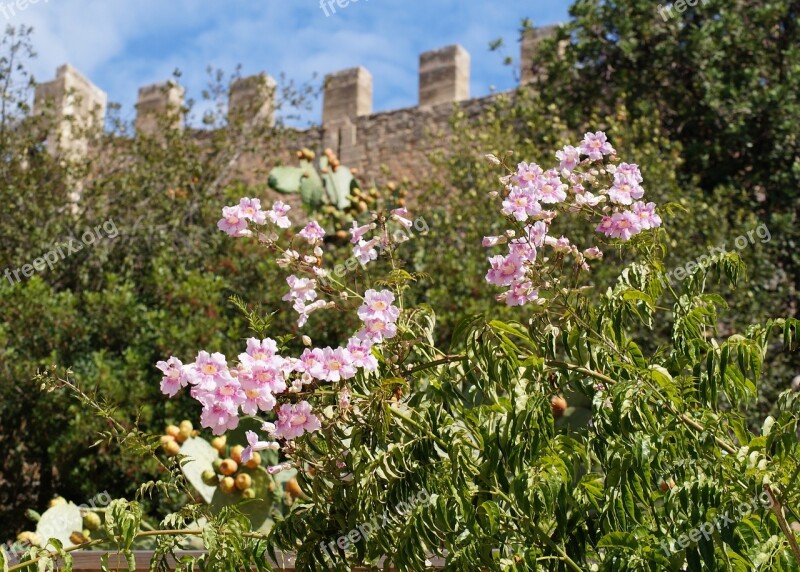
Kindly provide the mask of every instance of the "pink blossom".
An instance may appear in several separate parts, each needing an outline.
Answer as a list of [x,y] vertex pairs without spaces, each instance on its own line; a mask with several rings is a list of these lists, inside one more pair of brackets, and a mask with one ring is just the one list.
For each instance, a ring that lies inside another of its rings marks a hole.
[[522,277],[525,273],[523,264],[524,260],[519,256],[512,253],[506,256],[499,255],[489,258],[491,268],[487,273],[485,278],[488,283],[500,286],[507,286],[516,280]]
[[222,209],[223,218],[219,220],[218,225],[219,229],[234,237],[240,237],[247,236],[251,233],[247,228],[248,225],[247,220],[242,214],[238,206],[227,206]]
[[311,349],[306,348],[301,355],[301,358],[295,364],[295,371],[299,373],[311,372],[312,369],[316,369],[318,365],[323,361],[323,356],[322,349],[318,348]]
[[615,177],[625,177],[631,179],[637,183],[641,183],[643,180],[639,167],[635,164],[629,164],[623,162],[618,165],[615,172]]
[[253,385],[266,386],[272,393],[277,394],[283,393],[286,389],[285,376],[287,372],[283,369],[284,360],[280,359],[271,358],[268,362],[259,361],[254,363],[246,370],[246,374],[242,379],[242,386],[245,387],[245,380],[247,380],[248,387],[252,387]]
[[568,186],[562,182],[556,171],[552,170],[548,170],[542,183],[538,190],[539,196],[542,203],[551,204],[562,202],[567,198],[566,190]]
[[359,317],[364,321],[368,319],[380,318],[387,322],[395,322],[399,316],[401,310],[392,304],[395,299],[394,294],[388,290],[383,290],[379,292],[373,289],[365,291],[364,298],[364,302],[359,308],[357,312]]
[[316,286],[316,280],[308,278],[299,278],[294,275],[289,275],[286,280],[291,290],[281,298],[285,301],[293,301],[297,300],[305,302],[306,301],[312,301],[317,298],[317,294],[315,290]]
[[184,367],[181,361],[175,357],[171,357],[166,361],[161,361],[157,362],[156,367],[164,373],[160,386],[161,391],[168,396],[172,397],[178,393],[181,388],[187,386],[188,380],[184,374]]
[[352,244],[357,244],[362,238],[366,233],[376,228],[376,224],[372,223],[366,224],[362,226],[358,226],[356,221],[353,221],[353,225],[350,231],[352,236],[351,241]]
[[583,256],[587,259],[599,259],[603,257],[602,251],[597,247],[591,247],[583,250]]
[[299,313],[298,322],[297,321],[298,327],[303,327],[307,321],[310,313],[317,310],[329,307],[331,303],[321,300],[317,300],[307,305],[303,300],[297,299],[294,303],[293,308]]
[[356,333],[356,337],[362,340],[372,343],[379,343],[386,339],[393,338],[397,332],[397,328],[395,323],[386,321],[384,318],[378,317],[370,318],[363,320],[366,328],[363,328]]
[[379,242],[379,238],[374,238],[368,241],[360,240],[357,245],[353,249],[353,255],[358,259],[362,266],[377,259],[378,254],[374,247]]
[[602,160],[603,155],[615,154],[615,150],[607,140],[606,133],[599,131],[593,134],[589,132],[585,134],[584,138],[579,147],[581,154],[586,155],[593,161]]
[[498,299],[505,302],[508,306],[520,306],[530,302],[535,302],[538,298],[538,290],[533,288],[532,284],[527,281],[518,281],[513,283],[508,291],[503,293],[498,296]]
[[356,338],[351,338],[348,342],[347,346],[353,365],[358,368],[362,368],[368,371],[375,371],[379,365],[376,358],[371,352],[372,344],[367,341]]
[[643,230],[647,230],[657,228],[662,225],[662,220],[660,216],[655,213],[655,203],[651,202],[646,204],[640,201],[638,201],[632,205],[632,211],[635,213],[639,220],[639,224]]
[[222,380],[224,375],[228,374],[227,364],[225,356],[219,352],[211,354],[205,351],[200,351],[197,356],[194,364],[187,367],[187,379],[190,384],[205,387],[214,387],[218,380]]
[[398,208],[391,211],[392,218],[406,228],[411,228],[413,223],[408,217],[408,213],[407,209],[403,208]]
[[266,213],[269,219],[280,228],[288,228],[292,225],[287,215],[287,214],[291,207],[279,200],[274,203],[271,210]]
[[241,198],[239,205],[240,216],[244,218],[252,221],[257,224],[264,224],[266,221],[266,213],[261,208],[261,203],[259,199]]
[[608,194],[610,200],[618,204],[626,205],[630,205],[634,199],[639,199],[644,195],[644,191],[635,180],[627,176],[619,176],[618,173],[615,177],[615,182]]
[[596,206],[602,202],[606,200],[606,197],[601,195],[599,196],[595,195],[587,191],[582,193],[575,196],[575,206],[578,211],[582,206],[592,207]]
[[526,188],[514,187],[502,204],[503,208],[502,211],[504,215],[512,216],[519,221],[523,221],[527,220],[529,216],[533,216],[542,211],[541,206],[537,200],[537,196],[533,190]]
[[551,246],[554,251],[559,253],[567,252],[571,249],[571,245],[569,240],[566,237],[562,236],[558,239],[548,236],[545,239],[545,244]]
[[235,410],[230,410],[221,403],[210,403],[205,406],[202,411],[200,416],[201,426],[212,429],[213,435],[220,435],[237,427],[239,422],[238,412]]
[[294,405],[288,404],[282,405],[278,413],[278,418],[274,436],[280,439],[293,440],[301,436],[305,433],[310,433],[318,430],[321,426],[319,419],[312,412],[310,403],[306,401],[302,401]]
[[249,462],[255,452],[266,450],[275,450],[279,449],[279,444],[275,442],[259,441],[258,435],[252,431],[246,431],[245,434],[249,445],[241,452],[241,460],[243,464]]
[[604,216],[599,224],[595,227],[596,232],[600,232],[606,235],[606,236],[610,236],[613,231],[615,225],[614,222],[610,216]]
[[513,179],[518,186],[522,188],[532,188],[536,187],[543,172],[540,166],[534,163],[529,163],[522,162],[518,164],[517,171]]
[[254,338],[247,338],[246,354],[239,354],[239,360],[243,362],[248,361],[266,361],[273,357],[277,354],[277,344],[275,340],[268,338],[261,340]]
[[345,379],[349,379],[355,376],[356,371],[349,353],[346,349],[341,348],[333,349],[328,347],[322,350],[322,359],[317,365],[320,371],[316,378],[324,381],[337,382]]
[[639,221],[639,217],[634,213],[630,211],[623,211],[612,214],[612,219],[613,227],[608,235],[615,238],[619,238],[624,241],[628,240],[634,235],[640,232],[642,228]]
[[482,247],[492,247],[497,245],[507,243],[507,238],[503,236],[485,236],[482,241]]
[[559,168],[570,172],[575,168],[580,161],[580,151],[572,145],[567,145],[561,150],[556,152],[556,157],[560,162]]
[[266,412],[270,411],[276,406],[276,400],[270,388],[269,384],[260,382],[252,375],[240,375],[241,386],[245,396],[245,400],[241,406],[242,412],[248,415],[256,415],[259,410]]
[[311,221],[297,234],[302,238],[303,238],[312,245],[319,243],[325,238],[325,230],[315,221]]

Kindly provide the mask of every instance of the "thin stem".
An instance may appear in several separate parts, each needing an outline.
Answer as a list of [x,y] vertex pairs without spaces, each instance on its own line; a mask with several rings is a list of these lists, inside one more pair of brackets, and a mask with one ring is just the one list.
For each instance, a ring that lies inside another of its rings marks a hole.
[[771,501],[771,509],[775,515],[782,531],[788,540],[796,561],[800,565],[800,548],[794,534],[788,524],[783,514],[782,508],[782,504],[768,483],[763,485],[764,490],[768,495]]

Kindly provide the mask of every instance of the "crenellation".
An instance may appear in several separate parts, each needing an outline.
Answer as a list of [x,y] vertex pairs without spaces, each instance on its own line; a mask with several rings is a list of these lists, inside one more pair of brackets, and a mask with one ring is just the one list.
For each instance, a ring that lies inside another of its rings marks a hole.
[[185,89],[172,80],[166,82],[153,84],[139,89],[136,107],[137,112],[135,126],[137,133],[149,135],[156,135],[163,121],[172,129],[183,129],[183,112]]
[[274,117],[276,90],[276,81],[266,73],[236,79],[231,83],[228,110],[229,120],[241,120],[259,122],[263,122],[270,126],[274,126]]
[[107,94],[88,80],[76,69],[68,63],[57,68],[55,80],[36,85],[34,97],[34,114],[41,114],[49,110],[53,113],[54,123],[47,136],[47,148],[53,154],[73,154],[77,157],[85,155],[87,151],[91,132],[101,130],[104,124],[107,101]]
[[[332,148],[344,164],[356,168],[369,180],[381,181],[391,177],[421,180],[430,168],[430,155],[450,132],[450,122],[454,104],[458,104],[467,116],[478,116],[499,94],[470,99],[470,55],[462,46],[453,45],[422,53],[419,58],[419,101],[416,107],[373,113],[373,81],[370,72],[363,67],[354,67],[325,76],[321,125],[294,134],[303,145],[318,150]],[[70,66],[61,66],[55,80],[36,87],[36,108],[41,109],[44,99],[55,99],[62,115],[87,116],[90,108],[97,108],[94,124],[102,124],[106,95]],[[265,73],[236,79],[230,84],[228,109],[229,121],[262,122],[268,126],[273,125],[276,106],[276,81]],[[154,135],[165,123],[177,129],[183,128],[184,89],[173,81],[143,87],[139,90],[135,126],[138,133]],[[533,65],[540,42],[558,32],[554,25],[546,28],[527,31],[523,36],[520,55],[522,84],[530,83],[542,72]],[[76,99],[63,98],[69,90],[82,97]],[[255,163],[245,162],[255,172],[261,169]],[[275,161],[278,157],[267,156],[264,162]]]
[[437,50],[426,52],[420,55],[419,62],[419,108],[426,108],[445,103],[450,103],[462,101],[469,99],[470,65],[470,55],[461,45],[452,45]]

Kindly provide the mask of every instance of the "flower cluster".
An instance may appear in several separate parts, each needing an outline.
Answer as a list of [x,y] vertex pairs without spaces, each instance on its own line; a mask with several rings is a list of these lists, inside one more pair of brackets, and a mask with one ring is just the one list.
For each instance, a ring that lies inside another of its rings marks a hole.
[[561,211],[582,212],[601,219],[595,229],[606,236],[626,241],[639,232],[660,226],[661,220],[655,209],[655,204],[643,202],[642,176],[637,165],[625,163],[615,164],[616,153],[603,132],[587,133],[579,146],[568,145],[556,153],[559,167],[545,170],[535,163],[520,163],[515,173],[503,180],[506,185],[501,211],[517,227],[500,236],[487,236],[482,241],[486,248],[508,243],[508,254],[490,257],[486,279],[490,284],[509,288],[497,297],[511,307],[539,301],[539,285],[531,278],[541,251],[546,246],[558,255],[573,254],[579,268],[588,269],[587,260],[602,258],[602,252],[597,246],[581,250],[564,236],[558,238],[549,235],[551,224]]
[[291,224],[287,214],[291,207],[281,201],[277,201],[270,211],[262,211],[260,199],[242,198],[238,206],[225,206],[222,211],[223,217],[218,223],[218,228],[231,236],[238,237],[249,236],[253,233],[248,229],[249,221],[258,225],[264,225],[268,220],[282,229],[288,228]]

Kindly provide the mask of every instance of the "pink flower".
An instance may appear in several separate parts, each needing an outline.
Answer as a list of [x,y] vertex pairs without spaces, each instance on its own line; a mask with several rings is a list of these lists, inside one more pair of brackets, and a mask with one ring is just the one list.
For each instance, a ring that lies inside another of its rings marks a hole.
[[379,292],[373,289],[365,291],[364,302],[359,308],[357,312],[359,317],[364,321],[371,319],[378,318],[382,319],[386,322],[392,322],[396,321],[400,313],[400,309],[393,305],[395,298],[392,292],[388,290],[383,290]]
[[547,204],[552,204],[562,202],[567,199],[566,189],[569,187],[563,183],[555,170],[549,170],[545,173],[545,177],[538,191],[541,202]]
[[310,404],[306,401],[302,401],[294,405],[288,404],[284,404],[280,407],[274,437],[289,440],[293,440],[301,436],[305,433],[317,431],[321,426],[319,419],[312,413]]
[[227,206],[222,209],[223,218],[219,220],[218,225],[219,229],[234,237],[240,237],[247,236],[251,233],[247,228],[248,225],[247,220],[242,214],[238,206]]
[[599,259],[603,257],[602,251],[597,247],[591,247],[583,250],[583,256],[587,259]]
[[371,353],[372,344],[367,341],[356,338],[351,338],[348,342],[347,347],[353,365],[358,368],[362,368],[368,371],[375,371],[378,366],[377,358]]
[[497,286],[508,286],[513,282],[523,276],[525,272],[523,264],[523,259],[519,256],[512,253],[506,256],[499,255],[489,258],[491,267],[486,276],[486,281]]
[[403,208],[398,208],[391,211],[392,218],[398,222],[407,229],[412,227],[413,222],[408,218],[408,213],[407,209]]
[[538,298],[538,290],[533,288],[532,284],[527,281],[519,281],[511,284],[511,288],[506,292],[499,295],[498,299],[505,302],[508,306],[520,306],[530,302],[535,302]]
[[245,434],[249,445],[241,452],[241,460],[243,464],[249,462],[255,452],[266,450],[277,450],[281,446],[276,442],[259,441],[258,435],[252,431],[246,431]]
[[537,196],[532,189],[518,187],[514,187],[502,204],[503,208],[502,211],[504,215],[512,216],[518,221],[523,221],[527,220],[529,216],[533,216],[539,213],[542,209],[537,199]]
[[244,218],[252,221],[257,224],[264,224],[266,221],[266,213],[261,208],[261,204],[259,199],[242,198],[240,200],[239,207],[240,215]]
[[297,234],[313,245],[319,243],[325,238],[325,230],[315,221],[311,221]]
[[317,294],[315,290],[316,286],[316,280],[307,278],[299,278],[294,275],[289,275],[286,280],[291,290],[281,298],[285,301],[293,301],[297,300],[305,302],[306,301],[312,301],[317,298]]
[[207,351],[200,351],[198,354],[194,364],[187,366],[187,377],[189,384],[196,385],[206,388],[215,386],[218,380],[222,380],[224,375],[228,375],[227,363],[224,355],[218,352],[210,355]]
[[603,155],[615,154],[615,150],[607,140],[606,134],[601,131],[594,133],[586,133],[583,140],[580,145],[579,150],[581,154],[586,155],[593,161],[602,160]]
[[482,245],[484,247],[492,247],[497,245],[507,243],[507,238],[503,236],[487,236],[483,238]]
[[242,380],[243,388],[246,380],[249,388],[256,384],[266,386],[272,393],[277,394],[283,393],[286,389],[285,376],[287,372],[283,369],[284,360],[276,360],[273,358],[268,362],[259,361],[253,363],[246,373]]
[[317,348],[312,349],[306,348],[301,355],[301,358],[294,364],[296,373],[309,373],[319,365],[323,360],[323,354],[321,349]]
[[303,300],[297,299],[294,303],[293,308],[299,313],[298,322],[297,321],[298,327],[303,327],[307,321],[309,314],[316,310],[329,307],[330,303],[322,300],[317,300],[307,305]]
[[615,174],[615,183],[608,193],[610,200],[618,204],[626,205],[630,205],[634,199],[639,199],[644,195],[644,191],[635,180],[627,176],[620,176]]
[[168,396],[172,397],[178,393],[180,389],[187,385],[188,380],[184,374],[184,366],[180,360],[174,357],[170,357],[167,361],[161,361],[157,362],[156,367],[164,373],[160,386],[161,391]]
[[516,175],[513,177],[513,181],[521,188],[535,188],[538,184],[543,171],[537,164],[522,162],[518,164]]
[[241,386],[245,396],[245,400],[241,406],[242,412],[248,415],[256,415],[259,410],[266,412],[270,411],[276,406],[276,400],[270,388],[269,384],[260,382],[252,375],[240,374]]
[[353,255],[358,259],[362,266],[366,265],[369,262],[377,259],[378,254],[374,247],[379,242],[379,238],[374,238],[368,241],[360,240],[357,245],[353,249]]
[[662,225],[662,220],[660,216],[655,213],[655,203],[651,202],[646,204],[640,201],[638,201],[632,205],[632,210],[639,219],[639,224],[643,230],[647,230],[657,228]]
[[545,238],[545,244],[551,246],[555,252],[561,252],[559,253],[568,252],[571,248],[570,241],[566,237],[562,236],[558,239],[549,236]]
[[280,228],[289,228],[291,225],[290,219],[286,216],[291,207],[279,200],[274,203],[272,209],[266,213],[269,219]]
[[266,338],[260,341],[256,338],[247,338],[246,354],[239,354],[239,360],[243,362],[262,361],[266,361],[275,356],[277,352],[277,344],[274,339]]
[[342,348],[332,349],[328,347],[322,350],[322,360],[318,363],[319,371],[319,375],[313,376],[323,381],[338,382],[345,379],[349,379],[355,376],[356,370],[352,363],[352,360],[347,350]]
[[353,221],[353,225],[350,231],[352,236],[351,243],[356,244],[360,241],[365,234],[376,227],[376,223],[370,223],[359,227],[355,221]]
[[389,339],[395,336],[397,332],[396,324],[392,322],[388,322],[384,319],[380,317],[364,319],[365,328],[363,328],[356,333],[356,337],[364,341],[372,343],[380,343],[385,339]]
[[613,231],[615,225],[614,222],[610,216],[604,216],[600,222],[595,229],[596,232],[600,232],[606,235],[606,236],[610,236]]
[[612,214],[612,219],[613,227],[608,236],[619,238],[624,241],[628,240],[634,235],[639,233],[642,229],[639,221],[639,217],[634,213],[630,211],[623,211]]
[[239,422],[238,411],[226,408],[222,403],[212,403],[205,406],[202,411],[200,416],[201,426],[212,429],[213,435],[220,435],[237,427]]
[[607,199],[603,195],[597,196],[587,191],[582,193],[575,196],[575,200],[574,204],[576,208],[573,210],[579,210],[582,206],[592,207],[596,206]]
[[635,164],[621,163],[617,166],[615,173],[615,177],[625,177],[631,179],[637,183],[641,183],[643,180],[639,167]]
[[556,157],[560,162],[559,168],[570,172],[575,168],[580,161],[580,153],[578,149],[571,145],[567,145],[561,150],[556,152]]

